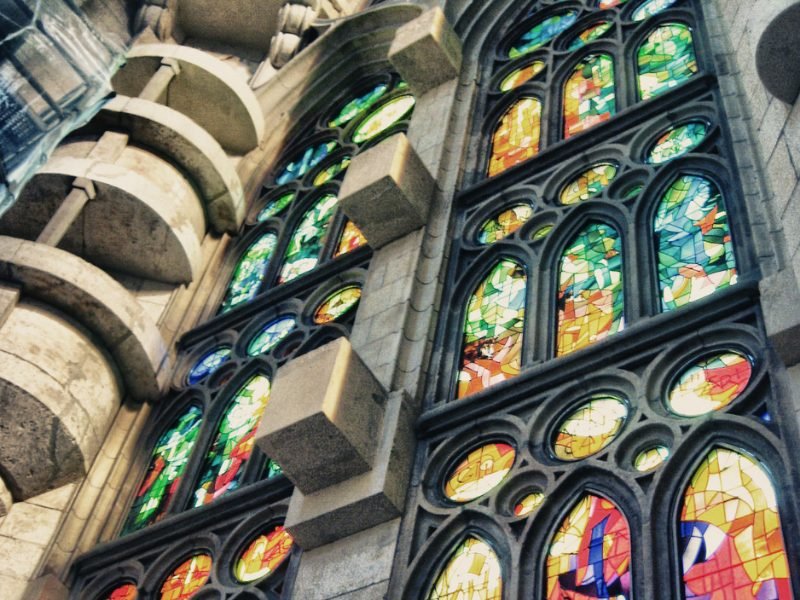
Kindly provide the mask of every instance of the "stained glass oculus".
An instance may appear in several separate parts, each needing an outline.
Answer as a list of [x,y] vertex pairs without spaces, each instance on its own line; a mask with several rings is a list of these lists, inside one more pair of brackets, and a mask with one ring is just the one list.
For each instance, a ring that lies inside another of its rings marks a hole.
[[275,348],[296,326],[296,321],[293,317],[285,316],[274,320],[265,326],[250,342],[247,347],[247,352],[249,356],[255,356],[269,352]]
[[470,451],[448,475],[444,487],[444,494],[449,500],[459,503],[469,502],[489,492],[503,481],[513,466],[516,455],[514,447],[506,443],[500,442],[494,442],[477,447]]
[[232,353],[232,349],[226,346],[213,349],[200,358],[190,371],[187,377],[187,381],[189,385],[194,385],[202,381],[205,377],[219,369],[219,367],[230,359]]
[[254,582],[270,575],[289,557],[293,544],[293,538],[283,526],[277,526],[270,531],[257,536],[244,550],[237,559],[234,568],[234,576],[237,581],[244,583]]
[[389,88],[388,84],[379,84],[364,94],[348,102],[340,111],[337,116],[330,120],[328,124],[329,127],[340,127],[348,123],[371,107],[385,95]]
[[321,171],[313,178],[313,186],[320,186],[335,178],[338,175],[347,169],[351,162],[352,158],[351,156],[346,156],[330,165]]
[[619,397],[604,395],[598,395],[572,413],[558,426],[555,438],[553,442],[553,452],[558,459],[566,461],[574,461],[584,459],[597,453],[607,446],[616,438],[626,422],[628,414],[628,407]]
[[408,115],[413,108],[415,103],[415,98],[409,94],[396,97],[390,100],[378,107],[361,123],[356,128],[352,137],[353,141],[357,144],[361,144],[374,138],[387,130],[392,126]]
[[342,288],[329,295],[317,309],[314,314],[314,322],[321,325],[333,322],[339,319],[355,307],[358,303],[362,294],[361,286],[351,285]]
[[670,129],[658,138],[649,151],[645,161],[651,164],[662,164],[692,151],[704,141],[708,133],[708,124],[703,121],[691,121]]
[[637,22],[642,21],[666,9],[675,4],[677,0],[646,0],[632,13],[631,18],[632,21]]
[[634,468],[640,472],[649,472],[659,467],[668,459],[670,452],[666,446],[660,445],[656,445],[640,452],[634,459]]
[[196,594],[209,578],[212,564],[212,557],[208,554],[203,553],[194,556],[179,565],[167,578],[162,585],[160,592],[160,600],[187,600]]
[[746,388],[752,376],[752,362],[745,356],[735,351],[726,351],[706,357],[689,366],[680,374],[668,393],[668,405],[675,414],[687,417],[698,416],[724,408],[734,401]]
[[568,50],[576,50],[593,41],[603,36],[613,27],[613,23],[609,21],[601,21],[590,26],[575,37],[568,46]]
[[526,516],[530,514],[540,506],[543,504],[546,498],[542,492],[534,492],[527,494],[516,503],[514,507],[514,515],[518,517]]
[[503,115],[492,136],[492,148],[488,171],[490,177],[494,176],[517,164],[525,161],[538,154],[540,146],[542,105],[538,98],[521,98],[512,104]]
[[478,236],[478,242],[481,244],[492,244],[511,235],[526,223],[530,219],[533,214],[533,210],[529,204],[519,204],[506,209],[484,222],[479,231]]
[[515,58],[534,51],[549,42],[559,34],[573,25],[577,20],[578,13],[574,10],[568,10],[548,17],[535,25],[529,30],[521,35],[514,43],[508,53],[509,58]]
[[502,80],[499,87],[500,91],[505,92],[509,91],[518,87],[537,76],[546,66],[543,61],[536,60],[529,64],[518,68],[513,71]]
[[269,231],[261,236],[249,246],[235,267],[226,296],[220,308],[220,313],[225,313],[242,304],[249,302],[257,295],[262,283],[271,258],[277,243],[277,235]]
[[562,190],[560,197],[561,204],[566,205],[571,205],[588,200],[599,195],[607,188],[617,175],[618,169],[616,165],[612,163],[599,163],[579,175]]
[[575,68],[565,84],[564,93],[564,137],[568,138],[609,119],[616,113],[616,100],[614,76],[614,62],[609,54],[598,54],[585,57]]
[[333,152],[340,147],[336,141],[326,141],[318,144],[309,146],[298,154],[284,167],[282,171],[276,178],[276,183],[280,185],[299,179]]
[[426,600],[502,600],[502,590],[503,584],[501,567],[497,556],[491,546],[482,540],[474,537],[468,537],[456,549],[434,583]]
[[661,94],[673,88],[692,77],[698,70],[691,30],[685,25],[677,23],[661,25],[650,33],[640,48],[637,55],[639,77],[638,81],[640,98],[645,100]]

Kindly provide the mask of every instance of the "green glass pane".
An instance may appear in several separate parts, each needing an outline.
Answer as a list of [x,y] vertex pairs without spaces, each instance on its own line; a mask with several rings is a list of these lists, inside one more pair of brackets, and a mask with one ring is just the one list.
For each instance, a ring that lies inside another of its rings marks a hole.
[[565,84],[563,105],[564,109],[564,137],[568,138],[609,119],[616,113],[616,103],[614,73],[614,62],[610,55],[602,54],[598,55],[589,55],[578,64]]
[[286,165],[281,173],[276,179],[276,184],[284,184],[301,178],[310,170],[322,161],[339,147],[338,143],[334,141],[327,141],[314,146],[310,146],[296,156]]
[[538,241],[543,239],[549,235],[554,228],[554,225],[548,224],[541,227],[535,231],[532,237],[532,241]]
[[631,17],[632,21],[637,22],[642,21],[672,6],[678,0],[646,0],[634,11]]
[[481,244],[492,244],[511,235],[526,223],[530,219],[534,212],[530,205],[525,204],[521,204],[507,209],[501,212],[497,215],[486,221],[481,227],[478,234],[478,242]]
[[637,54],[639,95],[641,99],[645,100],[664,93],[692,77],[698,70],[691,31],[686,25],[674,23],[660,26],[651,32],[641,46]]
[[353,134],[352,138],[355,143],[360,144],[372,139],[379,135],[408,115],[413,108],[415,103],[414,97],[410,95],[402,95],[391,100],[383,104],[374,111],[358,126]]
[[671,129],[658,138],[649,152],[646,161],[651,164],[661,164],[692,151],[705,139],[708,133],[708,125],[701,121],[693,121]]
[[627,200],[638,196],[643,189],[643,185],[634,185],[626,191],[623,195],[623,199]]
[[249,356],[256,356],[270,351],[280,343],[296,326],[296,320],[291,317],[283,317],[273,321],[266,326],[252,339],[247,348],[247,352]]
[[190,371],[187,378],[188,385],[194,385],[202,380],[208,375],[214,372],[223,364],[228,361],[233,350],[229,347],[222,347],[215,349],[204,355]]
[[280,196],[277,198],[269,202],[259,213],[257,217],[257,222],[263,222],[272,217],[280,213],[294,201],[296,195],[293,191]]
[[283,283],[291,280],[314,269],[318,263],[323,246],[326,233],[337,206],[337,197],[331,194],[326,194],[320,198],[314,206],[305,213],[292,235],[285,253],[283,266],[279,278],[279,283]]
[[271,459],[269,459],[267,465],[265,474],[265,478],[270,479],[278,476],[282,474],[282,469],[278,463]]
[[618,170],[616,165],[609,163],[599,163],[581,174],[563,189],[560,198],[561,205],[570,205],[585,201],[600,195],[610,184],[616,176]]
[[538,23],[529,30],[523,34],[515,41],[508,54],[510,58],[515,58],[534,51],[542,46],[570,27],[577,21],[578,13],[574,10],[569,10],[549,17]]
[[613,23],[608,21],[604,21],[592,25],[577,36],[572,40],[568,47],[569,50],[575,50],[601,37],[613,27]]
[[320,186],[336,177],[340,173],[347,169],[352,159],[350,156],[345,156],[339,161],[335,162],[320,172],[314,177],[313,184],[315,186]]
[[359,97],[355,98],[346,104],[341,110],[336,117],[329,121],[328,127],[340,127],[346,124],[367,110],[387,92],[388,88],[387,84],[379,84],[371,90]]
[[261,285],[277,241],[277,236],[273,233],[266,233],[256,240],[245,252],[236,267],[228,287],[228,291],[220,309],[220,313],[225,313],[236,307],[253,299],[257,294]]

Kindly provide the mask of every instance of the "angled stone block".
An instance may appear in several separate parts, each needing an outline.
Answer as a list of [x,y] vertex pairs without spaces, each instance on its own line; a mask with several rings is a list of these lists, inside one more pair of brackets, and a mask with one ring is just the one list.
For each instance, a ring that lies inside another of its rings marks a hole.
[[437,7],[427,11],[415,19],[398,28],[389,51],[389,60],[417,96],[421,96],[426,92],[459,75],[462,61],[461,43],[456,33],[447,21],[443,11]]
[[345,213],[362,231],[373,248],[379,248],[426,224],[434,189],[434,180],[405,135],[401,133],[387,139],[355,157],[346,174],[339,195],[339,205]]
[[341,338],[292,361],[279,369],[273,384],[270,401],[265,411],[255,441],[265,453],[280,464],[287,477],[304,493],[310,494],[365,472],[371,468],[378,444],[375,433],[381,429],[385,391],[355,352],[347,339]]
[[759,283],[759,288],[766,332],[769,340],[786,366],[790,367],[800,362],[800,346],[797,342],[800,332],[800,315],[796,309],[800,300],[800,289],[794,271],[790,269],[784,269],[763,279]]

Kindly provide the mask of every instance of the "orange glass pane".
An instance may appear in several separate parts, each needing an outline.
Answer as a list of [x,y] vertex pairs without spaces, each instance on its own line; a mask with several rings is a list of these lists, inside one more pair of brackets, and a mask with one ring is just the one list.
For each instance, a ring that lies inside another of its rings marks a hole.
[[488,172],[489,177],[494,176],[517,164],[527,160],[538,154],[540,143],[541,114],[542,108],[541,102],[535,98],[522,98],[510,106],[501,118],[492,138],[492,150]]
[[514,508],[514,515],[518,517],[526,516],[531,513],[543,503],[546,497],[542,492],[535,492],[526,495],[518,501]]
[[502,92],[506,92],[516,88],[538,75],[544,68],[546,64],[542,61],[535,61],[530,64],[519,68],[515,70],[503,79],[499,87]]
[[367,242],[366,238],[360,230],[352,221],[348,220],[342,232],[337,249],[334,256],[337,257],[352,251],[366,244]]
[[610,55],[601,54],[588,56],[576,66],[572,74],[565,84],[564,93],[564,138],[568,138],[611,118],[616,111],[614,72],[614,62]]
[[237,560],[234,571],[234,575],[237,580],[244,583],[252,582],[267,576],[274,572],[284,561],[288,557],[293,545],[293,537],[281,526],[277,526],[270,533],[260,535],[249,545]]
[[205,584],[209,577],[213,558],[207,554],[200,554],[190,558],[177,567],[167,578],[162,585],[160,593],[160,600],[186,600],[190,598]]
[[447,480],[444,491],[447,498],[458,503],[468,502],[483,495],[498,485],[506,476],[513,466],[516,454],[515,449],[509,444],[498,442],[479,447],[471,451],[461,463],[452,471]]
[[470,536],[455,550],[449,561],[437,578],[426,600],[502,600],[502,571],[497,555],[488,543]]

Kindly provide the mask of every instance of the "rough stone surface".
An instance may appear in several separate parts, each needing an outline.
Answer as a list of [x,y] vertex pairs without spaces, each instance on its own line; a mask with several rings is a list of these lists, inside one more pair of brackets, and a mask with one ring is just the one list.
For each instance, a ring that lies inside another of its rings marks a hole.
[[19,300],[20,293],[18,288],[16,287],[3,284],[0,284],[0,328],[1,328]]
[[797,309],[796,298],[800,296],[800,292],[794,271],[785,269],[761,281],[759,285],[762,299],[762,305],[766,331],[771,343],[787,366],[791,366],[800,362],[800,344],[796,343],[800,335],[800,315]]
[[4,517],[7,515],[13,504],[13,498],[11,492],[8,488],[4,480],[0,476],[0,517]]
[[800,48],[797,43],[797,32],[800,28],[800,0],[761,0],[757,10],[753,12],[751,26],[758,41],[755,50],[755,60],[759,75],[766,88],[775,96],[784,102],[791,103],[796,100],[800,91]]

